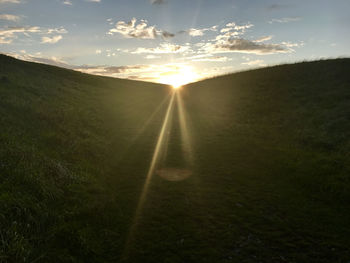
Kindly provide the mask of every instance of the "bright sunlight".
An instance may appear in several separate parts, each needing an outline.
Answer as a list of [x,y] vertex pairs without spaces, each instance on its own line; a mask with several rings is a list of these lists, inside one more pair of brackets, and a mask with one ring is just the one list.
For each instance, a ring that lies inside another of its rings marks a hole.
[[161,83],[170,85],[175,89],[177,89],[186,84],[197,81],[199,79],[199,75],[194,71],[192,67],[185,65],[177,65],[176,68],[166,72],[161,73],[157,80],[157,81]]

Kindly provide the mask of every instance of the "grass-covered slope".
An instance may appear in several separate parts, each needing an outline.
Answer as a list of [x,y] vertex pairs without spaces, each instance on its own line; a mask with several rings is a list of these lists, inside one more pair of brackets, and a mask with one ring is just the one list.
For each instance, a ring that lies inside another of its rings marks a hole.
[[[142,208],[136,211],[153,154],[171,96],[171,90],[167,87],[155,84],[93,76],[54,67],[20,61],[0,55],[0,262],[245,262],[347,262],[350,258],[350,166],[350,119],[350,59],[330,60],[279,66],[218,77],[189,85],[177,93],[183,98],[183,107],[174,106],[167,135],[166,151],[156,168],[173,168],[190,170],[191,174],[187,179],[175,182],[165,180],[156,174],[152,176]],[[182,150],[184,144],[192,153],[192,161],[190,165]],[[180,124],[185,120],[187,140],[183,140]]]
[[[323,192],[345,201],[350,201],[350,184],[345,183],[348,179],[349,169],[350,130],[350,59],[338,59],[277,66],[220,77],[193,84],[184,91],[187,97],[187,104],[191,115],[212,121],[211,125],[213,130],[207,130],[213,133],[212,139],[221,134],[227,139],[235,137],[259,144],[264,147],[281,151],[281,153],[294,154],[297,159],[288,161],[293,174],[299,177],[305,184],[309,180],[308,188]],[[231,145],[224,140],[220,140],[215,143],[218,148],[220,143]],[[244,145],[249,154],[255,151]],[[309,171],[304,170],[307,163],[311,165]],[[232,155],[234,151],[231,147],[227,147]],[[303,169],[297,172],[297,167]]]
[[[131,217],[134,210],[132,200],[136,199],[136,190],[142,182],[144,174],[139,164],[149,159],[148,153],[130,160],[129,167],[125,167],[125,176],[130,176],[130,183],[135,185],[129,194],[127,188],[120,189],[132,197],[116,201],[112,195],[122,193],[113,189],[110,194],[104,186],[108,176],[122,176],[121,171],[112,171],[113,166],[123,159],[125,154],[133,155],[131,147],[136,134],[154,111],[168,94],[169,90],[160,85],[141,82],[98,77],[40,64],[28,63],[4,56],[0,56],[0,218],[0,260],[14,262],[38,260],[43,262],[66,261],[77,259],[84,261],[97,253],[103,262],[104,254],[106,235],[111,235],[120,228],[105,233],[103,222],[103,213],[109,213],[104,207],[113,202],[114,211],[109,211],[114,216],[105,215],[109,220],[122,221],[122,231],[126,230],[129,219],[116,214],[125,206],[128,211],[127,215]],[[163,115],[158,115],[152,120],[153,129],[147,133],[149,144],[143,142],[143,138],[139,138],[140,148],[147,153],[153,151],[154,139],[158,134]],[[130,169],[140,169],[140,182],[132,181],[132,173]],[[121,246],[122,241],[119,233],[113,240],[113,245]]]

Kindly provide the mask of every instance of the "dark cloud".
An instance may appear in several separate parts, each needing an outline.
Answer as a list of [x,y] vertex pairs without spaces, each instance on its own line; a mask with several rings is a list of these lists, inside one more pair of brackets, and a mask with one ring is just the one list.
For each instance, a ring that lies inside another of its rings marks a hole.
[[109,74],[122,73],[127,73],[143,69],[147,69],[149,67],[146,65],[136,65],[134,66],[117,66],[105,67],[105,73]]
[[185,34],[189,32],[185,30],[181,30],[176,33],[178,34]]
[[291,7],[290,5],[284,4],[273,4],[269,5],[265,8],[270,11],[277,10],[285,9]]
[[165,31],[162,32],[162,37],[166,39],[175,37],[175,34]]
[[154,5],[159,5],[164,4],[167,2],[164,0],[151,0],[151,4]]
[[263,55],[277,53],[287,53],[292,51],[283,46],[276,44],[262,44],[254,42],[249,40],[243,39],[228,39],[228,40],[221,42],[213,44],[208,45],[204,48],[208,51],[214,53],[224,53],[228,52],[249,53]]
[[157,37],[157,32],[155,28],[154,28],[147,30],[143,30],[135,31],[134,33],[130,33],[129,36],[135,38],[149,39],[153,39]]
[[94,66],[82,65],[84,66],[74,67],[75,70],[78,70],[86,73],[102,75],[111,75],[115,74],[128,73],[141,70],[146,69],[150,66],[146,65],[142,65],[122,66]]

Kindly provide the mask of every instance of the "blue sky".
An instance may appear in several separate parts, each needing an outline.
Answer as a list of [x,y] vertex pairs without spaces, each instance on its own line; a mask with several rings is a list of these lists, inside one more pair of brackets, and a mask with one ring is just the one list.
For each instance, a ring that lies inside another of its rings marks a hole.
[[63,0],[0,0],[0,52],[26,60],[46,63],[61,66],[95,74],[168,83],[178,81],[181,75],[183,83],[203,78],[241,70],[283,63],[332,57],[350,56],[350,0],[327,1],[323,0],[284,1],[242,0]]

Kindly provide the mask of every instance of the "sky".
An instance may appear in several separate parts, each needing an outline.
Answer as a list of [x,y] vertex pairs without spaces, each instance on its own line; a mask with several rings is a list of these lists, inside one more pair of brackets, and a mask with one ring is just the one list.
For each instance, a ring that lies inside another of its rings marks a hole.
[[179,85],[218,75],[272,65],[325,58],[350,57],[350,0],[300,0],[288,1],[266,0],[0,0],[0,52],[25,60],[55,65],[94,74]]

